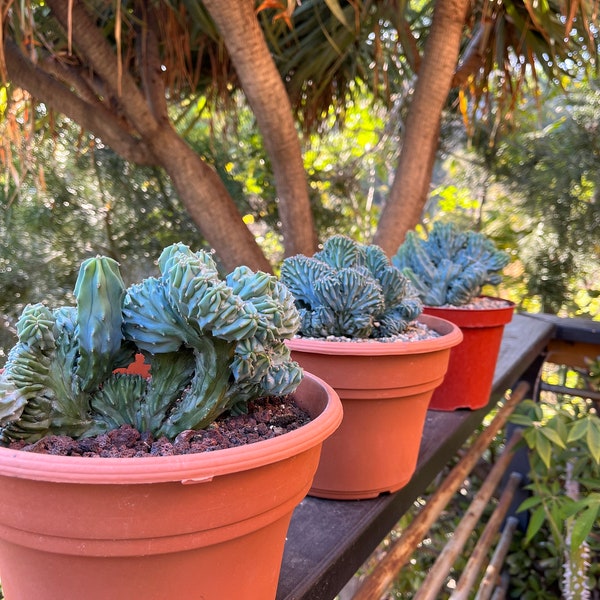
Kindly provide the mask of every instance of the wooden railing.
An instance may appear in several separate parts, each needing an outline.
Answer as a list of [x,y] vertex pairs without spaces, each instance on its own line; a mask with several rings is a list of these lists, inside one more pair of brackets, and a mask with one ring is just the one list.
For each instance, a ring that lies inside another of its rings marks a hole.
[[397,493],[384,495],[372,500],[338,501],[307,497],[295,510],[288,534],[276,600],[332,600],[435,477],[441,472],[507,390],[514,388],[519,381],[526,381],[535,394],[541,365],[548,359],[576,366],[582,364],[583,356],[594,357],[600,354],[600,322],[557,318],[546,315],[517,314],[505,329],[489,404],[481,410],[446,412],[429,411],[426,423],[416,472],[408,485]]

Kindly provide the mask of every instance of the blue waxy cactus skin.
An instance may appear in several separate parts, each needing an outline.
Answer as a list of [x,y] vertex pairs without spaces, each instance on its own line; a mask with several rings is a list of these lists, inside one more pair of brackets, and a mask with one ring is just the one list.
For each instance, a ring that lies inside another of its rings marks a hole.
[[[292,394],[302,379],[303,371],[291,358],[283,340],[294,336],[301,322],[291,294],[274,276],[240,267],[221,280],[214,259],[207,252],[193,252],[181,243],[165,248],[158,262],[161,274],[125,289],[116,262],[102,256],[83,262],[75,289],[78,306],[51,310],[40,304],[26,307],[17,325],[19,341],[11,351],[0,380],[0,443],[21,439],[32,442],[50,434],[85,437],[130,424],[142,431],[173,438],[183,430],[204,428],[225,411],[242,411],[249,400],[262,396]],[[150,367],[150,378],[113,372],[131,363],[136,352],[142,353]]]
[[330,238],[325,242],[323,250],[310,257],[300,255],[284,259],[281,271],[281,280],[293,294],[301,319],[300,331],[303,336],[314,337],[343,336],[353,338],[383,338],[401,334],[422,312],[422,305],[408,280],[396,269],[378,246],[361,244],[345,236],[338,235]]
[[100,257],[94,259],[88,259],[82,263],[74,291],[77,302],[77,333],[79,358],[77,363],[76,372],[83,390],[88,391],[94,390],[112,371],[113,359],[120,351],[122,338],[121,331],[122,318],[121,307],[125,291],[125,285],[122,279],[117,262],[110,258]]
[[459,306],[469,303],[481,293],[482,286],[486,284],[497,285],[501,280],[500,271],[509,263],[509,254],[497,249],[491,240],[480,233],[471,231],[462,232],[452,223],[435,222],[433,227],[426,239],[419,238],[414,231],[408,232],[405,240],[392,259],[392,263],[410,279],[423,303],[430,306],[454,305]]

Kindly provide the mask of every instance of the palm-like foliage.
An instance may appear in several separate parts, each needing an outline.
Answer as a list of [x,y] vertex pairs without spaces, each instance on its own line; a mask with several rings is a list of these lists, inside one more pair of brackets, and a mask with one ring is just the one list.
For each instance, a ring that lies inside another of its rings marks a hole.
[[[517,103],[532,80],[536,85],[540,69],[550,83],[562,86],[565,77],[576,77],[593,68],[597,58],[597,42],[593,27],[596,17],[596,4],[587,0],[566,0],[537,2],[504,0],[500,2],[480,2],[471,16],[471,35],[463,53],[462,63],[457,70],[454,83],[465,90],[459,105],[465,121],[472,121],[482,114],[500,127],[504,118],[512,116]],[[466,102],[467,96],[472,100],[469,107]]]
[[[273,19],[262,18],[262,25],[293,103],[304,123],[310,125],[320,122],[332,106],[342,111],[357,82],[366,84],[377,98],[391,102],[402,89],[403,82],[418,73],[436,0],[420,2],[377,0],[346,2],[339,0],[304,0],[293,12],[289,20],[277,19],[288,8],[279,2],[264,2],[261,6],[281,6]],[[564,0],[537,2],[513,0],[492,1],[480,0],[473,3],[468,17],[460,60],[453,83],[473,97],[473,115],[482,102],[490,109],[500,106],[499,116],[509,112],[522,91],[527,77],[542,69],[550,81],[558,84],[563,76],[575,76],[578,70],[594,64],[597,53],[593,24],[596,18],[595,3],[588,0]],[[463,102],[458,105],[466,118],[468,110]]]
[[[342,110],[358,83],[367,84],[377,97],[390,102],[402,88],[402,83],[418,71],[435,1],[410,2],[406,0],[305,0],[290,12],[287,3],[272,1],[257,3],[261,26],[297,113],[306,126],[317,125],[331,108]],[[463,48],[454,83],[472,94],[475,101],[500,99],[506,110],[510,109],[529,72],[535,74],[538,65],[552,81],[559,82],[561,76],[593,63],[597,53],[593,24],[595,18],[594,3],[589,0],[563,0],[536,2],[525,0],[478,1],[473,4],[466,23]],[[172,101],[192,93],[209,93],[215,101],[227,101],[239,83],[218,30],[203,5],[193,0],[166,0],[156,4],[152,16],[139,1],[86,0],[104,34],[120,51],[121,60],[114,68],[137,72],[135,44],[139,42],[137,34],[152,18],[157,25],[164,81]],[[56,25],[43,2],[21,3],[9,2],[2,17],[11,38],[23,48],[33,39],[44,69],[67,76],[84,76],[83,68],[74,61],[69,40]]]

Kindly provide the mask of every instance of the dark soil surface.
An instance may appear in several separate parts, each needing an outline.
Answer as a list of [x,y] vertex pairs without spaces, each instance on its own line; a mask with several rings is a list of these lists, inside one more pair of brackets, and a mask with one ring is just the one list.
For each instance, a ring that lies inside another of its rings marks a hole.
[[275,437],[299,428],[311,420],[308,414],[295,404],[293,396],[283,397],[264,398],[248,404],[248,414],[222,417],[206,429],[198,431],[190,430],[180,433],[173,442],[165,438],[154,439],[151,434],[141,433],[132,427],[125,425],[108,433],[76,440],[66,436],[48,436],[33,444],[18,442],[11,444],[10,448],[39,453],[66,456],[105,457],[130,457],[163,456],[197,453],[239,446]]

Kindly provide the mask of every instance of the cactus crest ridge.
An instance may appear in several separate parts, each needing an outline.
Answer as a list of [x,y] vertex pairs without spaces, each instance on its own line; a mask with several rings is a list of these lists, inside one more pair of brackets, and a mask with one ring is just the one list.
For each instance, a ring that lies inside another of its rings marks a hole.
[[381,248],[375,245],[364,245],[340,234],[327,239],[322,250],[311,257],[300,255],[284,259],[281,271],[281,280],[293,294],[300,316],[300,334],[310,337],[342,336],[352,338],[384,338],[400,334],[418,317],[422,310],[422,305],[409,281],[389,260]]
[[415,231],[408,232],[404,242],[392,258],[393,264],[409,278],[423,303],[430,306],[438,306],[447,305],[460,306],[470,303],[481,294],[482,287],[487,284],[498,285],[501,281],[501,270],[509,263],[509,255],[505,252],[497,249],[493,242],[482,233],[471,231],[462,232],[455,224],[436,221],[426,239],[419,237]]

